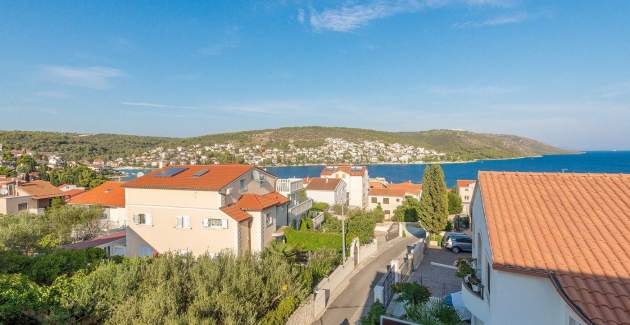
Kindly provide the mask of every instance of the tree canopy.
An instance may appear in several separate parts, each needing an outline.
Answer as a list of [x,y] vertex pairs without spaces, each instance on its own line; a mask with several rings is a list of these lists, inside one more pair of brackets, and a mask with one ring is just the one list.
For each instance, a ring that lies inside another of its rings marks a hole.
[[448,212],[447,188],[444,179],[444,174],[441,167],[436,164],[425,166],[423,178],[423,189],[420,202],[420,223],[425,229],[432,233],[437,233],[445,229],[447,224]]
[[462,201],[460,196],[457,191],[457,188],[453,188],[449,193],[448,191],[448,213],[451,214],[457,214],[461,213],[463,208],[462,205]]

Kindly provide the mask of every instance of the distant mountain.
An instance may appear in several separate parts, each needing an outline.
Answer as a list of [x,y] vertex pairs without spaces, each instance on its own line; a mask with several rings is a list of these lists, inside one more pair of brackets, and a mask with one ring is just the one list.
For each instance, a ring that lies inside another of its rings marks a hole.
[[106,134],[86,134],[20,131],[0,131],[0,144],[12,148],[28,149],[40,152],[58,152],[68,159],[76,160],[100,158],[113,159],[142,153],[159,146],[170,148],[177,146],[206,145],[229,143],[239,146],[249,146],[260,145],[267,148],[287,149],[289,144],[303,148],[323,146],[326,138],[339,138],[350,142],[379,141],[388,144],[396,143],[421,147],[446,154],[445,160],[456,161],[479,159],[507,158],[537,155],[571,153],[571,151],[561,149],[527,138],[511,135],[477,133],[460,130],[435,130],[412,132],[388,132],[364,129],[332,127],[309,127],[293,127],[225,133],[185,138],[171,138]]

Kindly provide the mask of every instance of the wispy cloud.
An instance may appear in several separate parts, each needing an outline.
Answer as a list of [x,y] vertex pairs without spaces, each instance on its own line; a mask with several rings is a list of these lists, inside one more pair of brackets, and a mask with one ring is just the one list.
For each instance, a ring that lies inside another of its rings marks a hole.
[[495,96],[508,94],[516,92],[519,89],[515,87],[489,86],[471,86],[459,87],[437,86],[432,86],[426,90],[431,94],[441,96]]
[[312,28],[317,31],[324,31],[347,32],[353,31],[365,26],[372,21],[399,14],[418,12],[423,9],[439,8],[451,5],[460,5],[478,7],[484,6],[499,7],[505,7],[512,6],[516,0],[373,0],[362,3],[353,2],[349,4],[345,4],[340,7],[321,10],[320,11],[310,8],[308,20],[306,12],[302,9],[298,9],[297,20],[301,23],[309,23]]
[[223,54],[226,50],[237,48],[240,43],[240,27],[235,26],[226,30],[224,34],[210,44],[199,49],[198,53],[203,56],[215,56]]
[[489,18],[479,21],[473,21],[459,22],[454,24],[453,27],[461,29],[468,28],[473,28],[494,27],[513,24],[518,24],[537,19],[542,18],[546,18],[550,17],[550,13],[546,12],[536,13],[534,14],[526,12],[517,12],[511,14],[498,16]]
[[78,67],[51,65],[44,65],[41,69],[44,78],[52,82],[94,89],[105,89],[110,86],[111,80],[125,75],[124,72],[118,69],[110,67],[95,66],[89,67]]
[[173,105],[156,103],[146,102],[138,102],[124,101],[126,102],[121,102],[121,105],[137,107],[155,108],[162,109],[182,109],[195,110],[200,108],[193,106]]
[[310,25],[316,30],[320,31],[327,30],[341,32],[346,32],[355,30],[368,24],[370,21],[406,12],[413,12],[418,10],[424,6],[425,1],[411,0],[394,0],[392,1],[377,1],[364,4],[346,5],[339,8],[331,9],[326,9],[320,12],[311,9],[310,14]]

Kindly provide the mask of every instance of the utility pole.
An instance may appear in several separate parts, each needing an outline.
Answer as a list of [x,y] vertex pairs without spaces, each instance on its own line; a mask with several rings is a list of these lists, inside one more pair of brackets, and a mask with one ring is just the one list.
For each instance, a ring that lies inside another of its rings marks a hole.
[[345,263],[346,259],[346,254],[345,235],[345,225],[344,206],[346,204],[342,204],[341,208],[342,220],[342,263]]

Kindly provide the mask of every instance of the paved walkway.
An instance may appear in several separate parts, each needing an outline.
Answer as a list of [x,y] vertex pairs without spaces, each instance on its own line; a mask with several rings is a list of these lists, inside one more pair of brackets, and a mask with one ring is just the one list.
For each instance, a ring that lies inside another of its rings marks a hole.
[[405,250],[408,245],[412,245],[418,239],[412,236],[404,238],[399,237],[379,247],[379,252],[375,257],[365,262],[366,264],[354,274],[345,290],[330,304],[322,318],[313,324],[337,325],[338,324],[355,324],[360,318],[363,313],[371,306],[373,297],[372,290],[375,284],[386,271],[386,267],[392,260],[400,255]]

